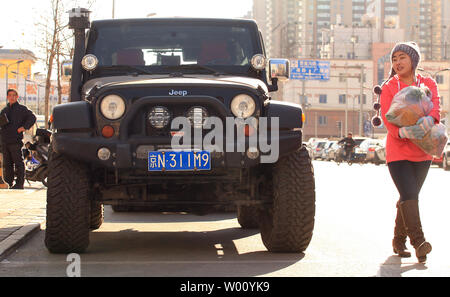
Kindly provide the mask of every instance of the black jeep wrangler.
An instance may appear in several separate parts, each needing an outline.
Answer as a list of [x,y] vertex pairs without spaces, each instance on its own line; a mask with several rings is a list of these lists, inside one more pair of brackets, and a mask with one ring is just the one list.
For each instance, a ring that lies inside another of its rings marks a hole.
[[207,212],[233,205],[242,228],[260,228],[263,243],[270,252],[303,252],[312,238],[315,212],[315,185],[313,169],[308,152],[302,145],[302,111],[299,105],[271,100],[270,93],[278,90],[278,80],[289,78],[289,62],[282,59],[266,60],[262,37],[254,20],[216,19],[159,18],[118,20],[89,21],[89,12],[84,9],[73,9],[68,22],[75,34],[75,47],[72,67],[70,103],[56,106],[53,111],[51,150],[49,164],[45,244],[51,253],[82,252],[89,246],[89,231],[99,228],[103,221],[103,205],[112,205],[116,211],[124,206],[153,207],[163,210]]

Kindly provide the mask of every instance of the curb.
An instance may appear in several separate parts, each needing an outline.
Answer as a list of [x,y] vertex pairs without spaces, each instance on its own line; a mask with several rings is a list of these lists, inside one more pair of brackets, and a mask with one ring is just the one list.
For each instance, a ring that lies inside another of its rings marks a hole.
[[1,261],[13,252],[17,248],[34,234],[41,230],[41,223],[31,223],[26,225],[25,225],[20,228],[14,232],[4,240],[0,244],[0,261]]

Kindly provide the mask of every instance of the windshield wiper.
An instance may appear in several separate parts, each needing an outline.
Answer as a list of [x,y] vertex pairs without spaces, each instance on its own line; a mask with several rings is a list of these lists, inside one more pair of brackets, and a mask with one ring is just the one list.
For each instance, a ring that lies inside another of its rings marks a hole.
[[[154,73],[138,66],[128,65],[116,65],[114,66],[103,66],[102,69],[106,70],[110,70],[127,71],[127,75],[128,74],[135,76],[139,75],[140,74],[154,74]],[[130,72],[133,70],[137,70],[139,72]]]
[[[183,64],[185,65],[180,65],[166,66],[167,68],[172,69],[178,69],[183,70],[183,69],[202,70],[206,70],[208,71],[215,76],[225,75],[225,73],[219,72],[216,70],[207,66],[196,64]],[[177,73],[171,73],[174,75],[180,75]]]

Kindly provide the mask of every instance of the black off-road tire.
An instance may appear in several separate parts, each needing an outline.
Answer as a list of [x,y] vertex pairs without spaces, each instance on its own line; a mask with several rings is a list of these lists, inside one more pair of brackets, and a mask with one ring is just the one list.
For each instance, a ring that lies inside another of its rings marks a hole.
[[50,156],[47,197],[47,209],[45,239],[45,244],[49,251],[53,253],[83,253],[89,244],[89,236],[91,220],[91,215],[90,208],[91,204],[90,197],[90,186],[87,167],[85,165],[59,154],[51,152]]
[[255,206],[238,205],[237,208],[237,216],[238,222],[244,230],[245,229],[255,229],[259,227],[259,209]]
[[270,252],[287,252],[292,253],[303,252],[308,246],[312,238],[315,216],[315,186],[314,173],[311,160],[306,149],[303,148],[281,159],[273,165],[272,173],[273,202],[270,208],[265,210],[261,211],[261,235],[263,243]]
[[442,162],[443,168],[445,171],[450,171],[450,166],[448,165],[446,164],[448,164],[448,160],[446,155],[444,155],[443,160],[443,164]]
[[104,208],[103,204],[100,203],[95,201],[91,201],[91,219],[90,228],[91,230],[95,230],[100,228],[103,222],[104,218]]

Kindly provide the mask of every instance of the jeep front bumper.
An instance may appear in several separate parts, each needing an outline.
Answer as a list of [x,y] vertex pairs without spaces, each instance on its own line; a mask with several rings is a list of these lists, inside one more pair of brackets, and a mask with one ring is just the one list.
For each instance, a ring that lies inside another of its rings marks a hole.
[[[88,163],[96,167],[114,169],[148,169],[148,151],[170,151],[171,149],[166,137],[131,137],[125,142],[117,139],[111,140],[100,137],[85,136],[79,134],[58,132],[52,135],[53,150],[58,153],[66,155],[81,162]],[[246,155],[249,148],[248,139],[245,144],[245,152],[237,152],[237,144],[233,144],[235,148],[232,152],[223,152],[211,151],[211,168],[248,168],[261,163],[261,156],[271,157],[265,159],[272,159],[275,157],[274,161],[283,156],[300,148],[302,144],[302,134],[301,130],[292,130],[288,131],[280,131],[278,139],[271,140],[278,142],[278,148],[271,146],[271,148],[278,149],[278,153],[271,151],[265,153],[257,149],[260,154],[255,160]],[[101,148],[107,148],[111,153],[110,159],[105,160],[99,160],[97,151]],[[223,146],[227,148],[226,141]]]

